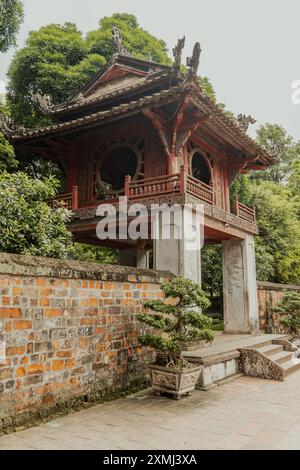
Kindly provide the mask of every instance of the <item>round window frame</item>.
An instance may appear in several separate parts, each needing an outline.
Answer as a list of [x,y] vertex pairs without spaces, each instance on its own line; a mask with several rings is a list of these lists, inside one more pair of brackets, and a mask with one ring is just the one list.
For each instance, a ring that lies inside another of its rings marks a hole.
[[[195,179],[199,179],[193,176],[193,169],[192,162],[195,155],[196,154],[200,154],[204,159],[208,167],[210,174],[210,181],[208,185],[209,186],[213,186],[213,182],[214,174],[213,168],[207,156],[203,150],[201,148],[197,147],[198,148],[194,148],[190,153],[190,166],[191,176],[195,178]],[[205,184],[208,184],[200,180],[197,180]]]
[[[105,194],[112,195],[118,195],[124,193],[125,186],[119,189],[112,190],[108,190],[104,182],[101,178],[101,167],[110,153],[119,148],[127,148],[133,151],[136,157],[136,171],[132,177],[132,181],[135,181],[138,177],[138,176],[141,171],[143,162],[143,158],[141,153],[137,146],[130,143],[125,142],[121,143],[117,143],[109,147],[109,148],[103,155],[100,159],[97,166],[97,182],[100,190],[102,190]],[[95,150],[98,151],[98,149]]]

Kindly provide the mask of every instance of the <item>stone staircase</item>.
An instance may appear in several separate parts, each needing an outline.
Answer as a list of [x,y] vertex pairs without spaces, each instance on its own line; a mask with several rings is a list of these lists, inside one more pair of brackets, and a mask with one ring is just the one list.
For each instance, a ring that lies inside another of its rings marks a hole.
[[274,340],[264,344],[246,348],[239,348],[240,355],[239,360],[240,371],[246,375],[268,379],[283,381],[286,376],[298,369],[300,369],[300,359],[297,358],[298,351],[296,347],[286,339],[281,339],[279,340]]

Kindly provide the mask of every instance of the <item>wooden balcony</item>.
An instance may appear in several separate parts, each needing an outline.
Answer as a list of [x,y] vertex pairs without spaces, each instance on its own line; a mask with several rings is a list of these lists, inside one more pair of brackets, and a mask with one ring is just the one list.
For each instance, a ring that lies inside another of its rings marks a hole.
[[[239,202],[237,196],[234,197],[233,211],[230,213],[214,205],[215,196],[213,186],[205,184],[192,176],[185,173],[183,167],[180,172],[172,175],[167,175],[137,180],[131,180],[130,176],[125,176],[125,183],[124,194],[130,202],[152,200],[153,198],[158,199],[163,196],[172,194],[180,196],[189,195],[203,202],[206,206],[205,213],[226,223],[230,222],[237,226],[244,228],[248,228],[250,232],[257,233],[255,208],[248,207]],[[90,201],[83,203],[79,203],[78,192],[78,188],[74,185],[72,192],[59,195],[52,201],[51,205],[64,201],[65,207],[76,212],[79,217],[83,214],[87,215],[100,204],[107,203],[118,204],[118,198],[107,197],[106,199]]]

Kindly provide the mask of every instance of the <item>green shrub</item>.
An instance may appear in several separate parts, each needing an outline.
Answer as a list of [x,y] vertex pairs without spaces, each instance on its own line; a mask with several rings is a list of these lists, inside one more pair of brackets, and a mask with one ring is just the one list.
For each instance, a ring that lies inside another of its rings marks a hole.
[[300,332],[300,293],[294,292],[287,292],[284,296],[272,309],[273,312],[278,313],[282,317],[279,321],[284,325],[289,328],[291,334],[294,337],[298,336]]
[[209,307],[210,302],[206,294],[201,289],[199,285],[190,280],[179,278],[174,278],[170,282],[162,284],[161,288],[165,296],[169,301],[156,300],[144,302],[144,306],[151,309],[154,313],[139,313],[137,316],[138,320],[148,326],[152,327],[152,332],[146,332],[138,338],[142,345],[152,347],[157,351],[164,354],[167,366],[180,367],[185,367],[189,364],[184,359],[182,353],[186,344],[192,342],[199,340],[206,342],[212,342],[214,335],[210,328],[212,324],[212,319],[202,313],[192,308],[200,308],[205,309]]

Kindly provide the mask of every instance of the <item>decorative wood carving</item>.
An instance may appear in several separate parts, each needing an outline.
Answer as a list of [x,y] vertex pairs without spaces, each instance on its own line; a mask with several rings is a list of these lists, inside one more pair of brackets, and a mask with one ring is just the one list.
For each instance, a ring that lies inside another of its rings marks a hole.
[[189,68],[187,75],[187,79],[194,79],[197,77],[197,73],[200,61],[201,47],[199,42],[196,42],[193,49],[192,57],[188,57],[187,60],[187,65]]
[[116,26],[112,26],[112,42],[113,48],[116,53],[120,55],[124,55],[128,56],[130,55],[126,49],[123,44],[123,38],[119,30]]
[[180,71],[182,55],[182,53],[185,43],[185,36],[182,37],[184,38],[178,39],[177,44],[172,50],[174,58],[173,69],[173,70],[177,72]]
[[32,95],[31,100],[33,103],[37,105],[41,113],[46,116],[50,114],[53,109],[54,105],[52,101],[52,99],[50,95],[42,95],[39,93],[35,93],[37,94]]
[[256,119],[255,119],[250,115],[246,116],[245,114],[239,114],[237,118],[238,120],[239,127],[245,132],[247,132],[249,125],[249,124],[253,124],[256,123]]

